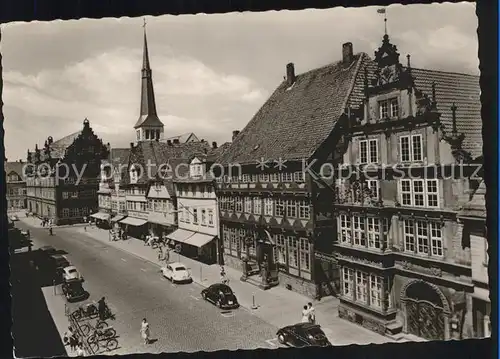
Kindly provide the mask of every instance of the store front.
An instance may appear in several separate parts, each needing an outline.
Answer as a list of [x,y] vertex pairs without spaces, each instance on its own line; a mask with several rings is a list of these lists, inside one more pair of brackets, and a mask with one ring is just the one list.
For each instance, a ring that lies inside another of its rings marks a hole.
[[136,238],[140,239],[148,234],[147,222],[146,220],[128,216],[119,221],[120,225],[125,232],[127,236]]
[[108,229],[111,228],[111,221],[110,223],[111,216],[109,213],[101,212],[97,212],[95,213],[90,215],[91,218],[95,219],[96,226],[100,228]]
[[176,248],[180,249],[180,254],[207,264],[213,264],[217,262],[217,253],[215,236],[183,229],[178,229],[167,235],[167,239],[174,241]]

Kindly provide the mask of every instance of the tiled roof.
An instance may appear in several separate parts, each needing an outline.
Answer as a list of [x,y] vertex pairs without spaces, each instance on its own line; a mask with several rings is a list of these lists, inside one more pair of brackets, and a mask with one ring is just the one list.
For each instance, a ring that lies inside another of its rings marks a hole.
[[193,136],[198,140],[197,136],[192,132],[188,132],[190,133],[187,133],[176,136],[168,137],[161,141],[163,141],[165,142],[169,140],[174,141],[172,140],[178,139],[180,143],[184,143],[192,136]]
[[110,153],[110,160],[115,166],[121,164],[128,164],[128,161],[130,153],[130,148],[111,148]]
[[8,175],[12,172],[14,172],[19,176],[22,178],[23,178],[23,167],[27,164],[23,162],[4,162],[4,168],[6,175]]
[[225,152],[228,151],[231,146],[232,142],[225,142],[225,143],[221,145],[215,149],[212,148],[208,153],[206,158],[207,162],[218,162],[219,158],[224,155]]
[[[82,132],[82,130],[75,132],[64,137],[58,140],[53,142],[49,147],[50,149],[50,153],[51,157],[55,159],[64,157],[66,149],[75,141]],[[39,147],[41,152],[41,155],[43,158],[44,146]]]
[[473,195],[471,200],[464,205],[459,213],[459,217],[477,217],[481,219],[486,219],[486,206],[485,202],[486,188],[485,182],[482,180],[478,187],[475,191]]
[[353,62],[349,67],[345,68],[341,61],[297,75],[295,83],[289,88],[286,81],[282,82],[253,118],[234,140],[230,148],[218,158],[223,165],[231,163],[247,164],[254,163],[262,158],[266,160],[300,160],[310,158],[314,153],[333,131],[338,120],[348,105],[357,106],[363,91],[363,73],[362,68],[368,59],[366,53],[355,54]]
[[445,126],[445,131],[449,134],[452,128],[452,114],[451,107],[454,102],[457,107],[456,116],[458,132],[466,134],[462,147],[465,150],[470,152],[474,159],[482,154],[482,127],[479,76],[423,69],[412,68],[412,74],[415,78],[415,84],[417,88],[426,94],[431,98],[432,92],[432,83],[436,82],[436,98],[438,110],[441,114],[441,120]]
[[[138,184],[144,184],[156,177],[158,169],[163,165],[169,165],[162,167],[166,169],[170,168],[174,169],[173,176],[177,175],[182,176],[186,174],[182,171],[189,171],[188,165],[191,158],[195,155],[202,155],[211,148],[207,142],[193,142],[175,145],[171,145],[156,141],[149,142],[139,142],[130,152],[128,167],[135,164],[142,167],[146,173],[139,179]],[[129,171],[127,170],[123,177],[124,184],[130,183]],[[181,163],[186,165],[179,166]],[[148,167],[150,173],[148,174]],[[177,174],[175,170],[177,168]]]

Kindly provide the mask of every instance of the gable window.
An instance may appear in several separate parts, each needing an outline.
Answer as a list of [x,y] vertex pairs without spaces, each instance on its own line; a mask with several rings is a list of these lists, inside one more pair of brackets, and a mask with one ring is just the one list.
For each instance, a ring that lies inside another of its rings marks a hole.
[[423,151],[422,134],[416,134],[409,136],[411,135],[400,136],[400,158],[401,162],[406,162],[423,161]]
[[397,98],[393,98],[388,100],[380,101],[379,103],[380,117],[381,119],[390,118],[397,118],[399,115],[399,109],[398,102]]
[[437,179],[426,179],[428,180],[420,179],[401,179],[399,187],[401,204],[404,206],[427,207],[432,208],[439,208],[439,188]]
[[378,139],[372,139],[368,140],[359,140],[359,164],[378,163]]

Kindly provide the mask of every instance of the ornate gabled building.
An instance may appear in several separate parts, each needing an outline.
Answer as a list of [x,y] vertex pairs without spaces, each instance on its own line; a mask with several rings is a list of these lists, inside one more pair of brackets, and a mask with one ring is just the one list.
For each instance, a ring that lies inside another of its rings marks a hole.
[[475,76],[411,68],[409,55],[406,67],[400,63],[397,49],[386,34],[372,64],[365,69],[363,107],[349,111],[348,120],[340,131],[344,133],[341,141],[345,150],[343,164],[336,171],[335,215],[337,219],[337,236],[333,238],[335,255],[341,268],[341,290],[339,316],[383,334],[398,335],[402,332],[433,340],[469,337],[472,322],[470,293],[474,290],[471,275],[471,247],[457,218],[458,209],[469,199],[469,192],[479,184],[471,178],[478,166],[473,160],[481,155],[481,125],[479,91],[479,78]]
[[26,209],[27,204],[26,201],[26,181],[24,173],[24,169],[26,164],[24,161],[20,160],[16,162],[11,162],[5,161],[4,164],[6,183],[7,207],[7,211],[18,211],[22,209]]
[[28,151],[26,171],[27,176],[26,181],[28,210],[39,217],[52,219],[55,225],[82,222],[83,218],[96,211],[98,207],[98,201],[97,192],[99,188],[99,176],[101,160],[108,158],[108,149],[93,131],[88,120],[86,118],[83,122],[83,129],[56,141],[50,135],[46,140],[43,148],[39,149],[36,144],[34,151]]
[[266,288],[279,284],[312,297],[319,297],[322,292],[321,282],[329,282],[326,277],[336,275],[331,263],[334,258],[324,258],[324,265],[318,265],[315,259],[315,251],[331,252],[331,236],[335,222],[332,212],[333,192],[315,175],[325,161],[341,161],[341,156],[335,148],[341,135],[333,130],[345,119],[344,111],[348,106],[359,107],[363,98],[363,69],[370,60],[365,53],[354,54],[351,42],[342,47],[342,60],[296,76],[293,63],[287,65],[285,79],[241,132],[236,131],[231,147],[218,159],[218,163],[225,167],[223,177],[218,179],[218,198],[220,209],[221,234],[224,250],[224,264],[242,270],[242,279]]

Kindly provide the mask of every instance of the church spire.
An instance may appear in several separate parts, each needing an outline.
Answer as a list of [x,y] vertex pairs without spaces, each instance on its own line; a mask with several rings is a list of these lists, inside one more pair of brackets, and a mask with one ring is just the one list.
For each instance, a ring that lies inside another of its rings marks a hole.
[[[134,127],[137,131],[141,128],[147,127],[149,129],[142,131],[139,135],[139,131],[137,140],[154,140],[158,137],[160,132],[163,133],[163,124],[158,117],[156,107],[155,99],[152,76],[152,71],[150,65],[148,48],[146,30],[146,22],[144,18],[144,25],[143,23],[144,33],[143,62],[141,73],[141,93],[140,116]],[[154,135],[150,135],[150,130],[153,130]]]

